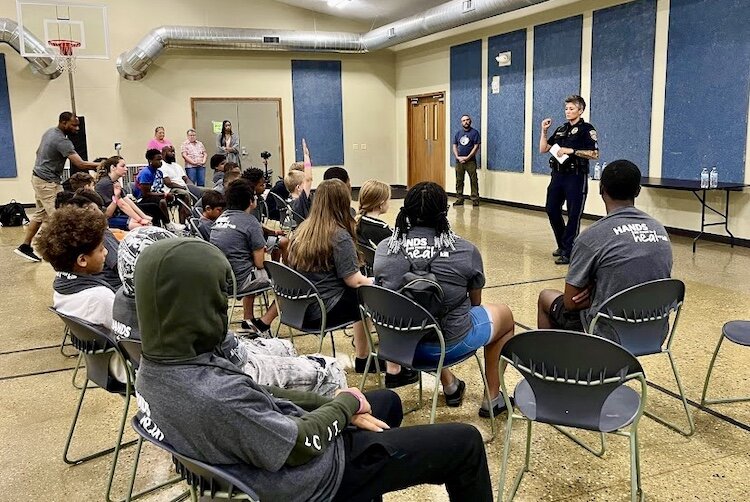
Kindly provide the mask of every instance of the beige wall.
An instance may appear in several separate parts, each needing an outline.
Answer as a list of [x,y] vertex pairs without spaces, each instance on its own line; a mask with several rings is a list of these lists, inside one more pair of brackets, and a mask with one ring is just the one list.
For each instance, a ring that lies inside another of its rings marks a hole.
[[[407,96],[445,90],[450,104],[450,46],[483,39],[483,75],[487,75],[487,38],[496,35],[579,14],[584,15],[581,93],[588,100],[590,88],[591,34],[592,10],[621,3],[621,0],[590,0],[584,1],[550,0],[543,11],[540,6],[482,22],[477,30],[467,27],[451,30],[448,37],[421,45],[411,44],[396,54],[396,72],[397,174],[403,184],[407,178],[406,117],[405,104]],[[484,197],[507,201],[543,206],[549,177],[530,173],[532,156],[538,154],[538,138],[531,138],[531,100],[527,98],[526,121],[525,167],[523,174],[482,170],[480,176],[480,193]],[[655,49],[655,77],[654,82],[650,172],[653,177],[661,174],[661,156],[669,1],[657,0],[657,37]],[[700,226],[700,205],[691,193],[661,190],[645,189],[637,202],[638,206],[658,218],[666,225],[678,228],[697,230]],[[732,194],[730,229],[737,237],[750,238],[750,192]],[[594,181],[589,186],[590,192],[585,212],[602,216],[605,212],[604,206],[598,194],[598,182]],[[527,31],[527,68],[532,69],[527,75],[527,97],[532,95],[533,30]],[[454,170],[446,163],[446,187],[452,192],[455,182]],[[486,78],[483,82],[482,115],[486,118],[487,84]],[[708,198],[718,206],[723,203],[723,192],[713,194]],[[745,167],[746,183],[750,183],[750,166]],[[720,227],[713,227],[712,232],[724,234]],[[550,114],[562,115],[561,110],[551,110]],[[454,131],[446,130],[446,137],[451,138]],[[484,141],[487,134],[480,130]]]
[[[316,14],[269,0],[223,0],[217,3],[198,0],[163,0],[159,2],[111,0],[107,3],[110,19],[110,60],[80,60],[75,76],[78,113],[86,116],[89,158],[113,154],[113,141],[121,141],[124,146],[122,153],[128,162],[140,162],[156,125],[164,125],[172,142],[183,141],[185,129],[191,125],[190,97],[281,97],[285,158],[287,165],[294,159],[294,129],[290,59],[342,59],[342,78],[345,160],[355,186],[374,176],[395,184],[395,114],[393,104],[395,89],[394,55],[389,52],[367,55],[318,54],[274,52],[194,51],[167,50],[140,82],[123,81],[115,69],[117,55],[131,48],[151,29],[162,24],[261,27],[307,30],[364,32],[368,27]],[[63,77],[48,82],[32,75],[26,61],[4,43],[0,48],[6,58],[18,171],[16,179],[0,179],[0,202],[13,198],[25,202],[34,202],[29,180],[39,139],[46,129],[55,125],[58,113],[70,108],[67,79]],[[0,17],[16,18],[15,3],[6,0],[0,3]],[[366,150],[353,150],[353,143],[368,145]]]

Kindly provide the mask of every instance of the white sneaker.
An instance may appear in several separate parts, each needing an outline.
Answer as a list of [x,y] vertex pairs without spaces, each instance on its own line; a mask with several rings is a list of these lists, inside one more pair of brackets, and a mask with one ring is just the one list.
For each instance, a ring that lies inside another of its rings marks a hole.
[[165,225],[165,228],[171,232],[176,233],[180,233],[184,231],[185,227],[184,225],[178,223],[170,222]]

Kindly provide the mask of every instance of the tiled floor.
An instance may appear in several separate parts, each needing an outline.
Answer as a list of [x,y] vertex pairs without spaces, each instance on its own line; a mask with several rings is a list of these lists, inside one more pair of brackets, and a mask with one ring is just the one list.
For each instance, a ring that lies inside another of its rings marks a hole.
[[[72,468],[62,462],[62,451],[78,393],[70,384],[74,359],[63,358],[57,348],[63,330],[60,322],[45,309],[51,302],[52,271],[49,265],[28,263],[10,253],[22,237],[22,229],[4,227],[0,232],[0,381],[0,500],[102,500],[110,458],[101,458]],[[693,407],[697,430],[693,438],[685,438],[645,417],[640,423],[643,485],[648,500],[742,501],[750,499],[750,432],[724,418],[710,415]],[[536,298],[540,288],[563,286],[564,267],[554,265],[550,253],[554,247],[545,214],[489,205],[451,209],[449,215],[456,231],[482,249],[487,280],[483,301],[508,303],[520,325],[535,326]],[[673,350],[690,400],[699,401],[705,372],[724,321],[750,317],[750,250],[703,242],[694,256],[688,239],[674,238],[675,276],[687,284],[687,297]],[[602,460],[591,456],[548,427],[536,425],[532,445],[532,463],[517,496],[517,500],[627,500],[629,496],[629,465],[627,441],[614,436],[608,443],[609,451]],[[94,447],[105,447],[113,441],[122,400],[95,390],[87,394],[80,436]],[[750,393],[750,350],[725,344],[711,390],[722,395]],[[469,385],[466,400],[461,408],[447,408],[439,401],[438,422],[462,421],[474,424],[487,436],[490,424],[476,415],[482,389],[476,366],[469,360],[455,370]],[[149,447],[142,458],[140,485],[169,476],[170,459]],[[385,500],[449,500],[441,486],[424,486],[389,495]],[[666,358],[652,357],[643,363],[649,379],[671,389],[675,388]],[[683,420],[678,401],[649,389],[648,406],[675,420]],[[497,483],[505,422],[498,421],[498,439],[486,447],[493,481]],[[750,403],[714,406],[715,410],[743,424],[750,424]],[[511,472],[521,465],[525,430],[519,423],[512,435]],[[132,461],[132,448],[125,450],[115,486],[121,493]],[[309,338],[296,338],[299,352],[314,351],[314,341]],[[406,425],[427,422],[427,410],[408,415]],[[417,393],[415,387],[400,390],[406,404],[414,403]],[[146,500],[167,500],[178,492],[174,488]],[[348,339],[337,333],[338,348],[350,349]],[[396,201],[388,219],[392,222],[400,201]]]

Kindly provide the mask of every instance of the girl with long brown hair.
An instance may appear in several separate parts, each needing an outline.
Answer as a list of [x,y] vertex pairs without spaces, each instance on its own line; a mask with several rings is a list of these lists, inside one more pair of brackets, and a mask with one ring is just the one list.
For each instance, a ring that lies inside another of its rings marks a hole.
[[[333,326],[350,322],[354,322],[355,370],[359,373],[364,372],[369,349],[365,332],[360,318],[356,288],[373,283],[373,279],[365,276],[360,271],[361,261],[355,246],[356,232],[355,221],[350,212],[351,203],[350,191],[344,183],[337,179],[324,180],[317,188],[309,216],[298,228],[291,242],[288,264],[315,284],[323,300],[326,310],[327,325]],[[393,363],[387,363],[387,384],[392,387],[404,385],[418,380],[418,372],[402,369]],[[305,322],[313,326],[319,325],[322,316],[318,309],[312,308],[308,311]]]

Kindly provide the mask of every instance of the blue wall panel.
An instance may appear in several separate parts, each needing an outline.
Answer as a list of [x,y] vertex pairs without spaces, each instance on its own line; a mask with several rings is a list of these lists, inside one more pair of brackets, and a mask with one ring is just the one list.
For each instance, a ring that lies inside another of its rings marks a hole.
[[341,71],[341,61],[292,60],[292,76],[295,140],[295,157],[297,161],[303,160],[301,142],[304,137],[310,148],[314,163],[319,166],[338,165],[344,164]]
[[6,71],[5,58],[5,54],[0,54],[0,178],[13,178],[17,176],[17,172],[15,152],[13,138],[13,130]]
[[[487,168],[493,170],[523,172],[524,168],[525,89],[526,75],[526,29],[488,38],[488,85],[487,134]],[[498,67],[496,58],[499,53],[511,50],[511,66]],[[492,94],[491,85],[493,76],[500,76],[500,93]]]
[[[478,40],[450,48],[450,134],[448,144],[449,150],[448,154],[451,164],[455,166],[455,159],[452,153],[452,146],[455,134],[461,128],[460,117],[466,113],[472,117],[472,126],[481,132],[482,64],[482,41]],[[481,166],[481,160],[477,154],[477,164]]]
[[532,173],[549,174],[548,155],[538,154],[538,143],[541,131],[541,121],[548,116],[554,119],[550,131],[564,122],[564,100],[568,95],[580,93],[581,70],[582,16],[572,17],[534,27],[533,88],[533,128],[532,145],[536,146],[533,151]]
[[750,3],[746,0],[671,0],[670,11],[662,173],[663,177],[686,179],[699,179],[700,167],[718,165],[720,181],[743,182],[748,112],[748,93],[750,86]]
[[597,129],[598,134],[601,160],[609,162],[618,159],[628,159],[638,165],[644,175],[648,175],[649,163],[653,70],[656,14],[656,0],[638,0],[630,3],[597,11],[593,13],[593,33],[590,120]]

